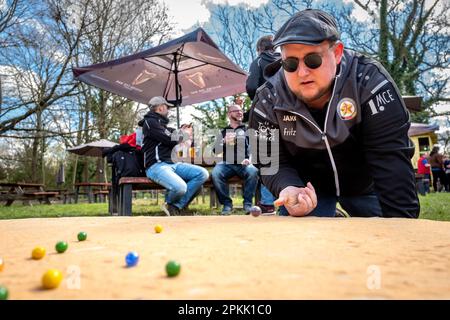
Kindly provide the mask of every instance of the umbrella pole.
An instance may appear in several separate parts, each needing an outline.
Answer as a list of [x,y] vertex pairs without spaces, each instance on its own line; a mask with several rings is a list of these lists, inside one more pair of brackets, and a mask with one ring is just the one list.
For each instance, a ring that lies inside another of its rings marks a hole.
[[76,155],[75,165],[74,167],[73,180],[73,184],[72,182],[73,187],[74,187],[76,180],[77,167],[78,159],[78,155]]
[[104,181],[107,183],[108,182],[107,177],[107,160],[105,156],[104,161],[104,170],[103,168],[104,174]]
[[180,119],[179,108],[181,101],[180,93],[179,89],[179,85],[178,74],[179,73],[178,68],[179,61],[178,58],[178,54],[176,51],[174,54],[174,65],[175,85],[176,100],[177,120],[177,129],[181,128],[180,127]]

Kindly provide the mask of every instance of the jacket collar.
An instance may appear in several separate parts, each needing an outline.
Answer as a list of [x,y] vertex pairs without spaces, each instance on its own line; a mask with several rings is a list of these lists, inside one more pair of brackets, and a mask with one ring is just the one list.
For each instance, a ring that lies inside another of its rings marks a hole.
[[242,125],[237,126],[239,127],[233,128],[229,125],[225,128],[227,130],[232,129],[230,130],[245,129],[246,127],[246,125],[244,124],[240,124]]
[[160,114],[153,111],[149,111],[145,116],[145,117],[157,119],[161,124],[166,125],[169,123],[169,119],[166,117]]

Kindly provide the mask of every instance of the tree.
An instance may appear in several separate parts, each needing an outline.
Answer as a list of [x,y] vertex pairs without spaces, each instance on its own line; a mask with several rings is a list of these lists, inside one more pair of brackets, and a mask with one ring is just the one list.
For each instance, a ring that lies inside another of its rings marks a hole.
[[[356,35],[352,34],[350,38],[367,53],[379,59],[389,72],[396,82],[403,95],[424,95],[424,107],[427,108],[439,101],[449,101],[450,75],[448,71],[450,67],[450,44],[449,40],[450,24],[450,5],[449,1],[435,0],[431,1],[421,0],[410,0],[402,2],[394,0],[387,0],[375,1],[369,0],[364,3],[359,0],[355,0],[356,5],[365,10],[370,18],[368,30],[377,45],[370,47],[359,42]],[[418,114],[417,119],[423,118],[423,114]]]
[[[210,4],[211,18],[204,28],[214,36],[223,51],[243,67],[247,67],[254,58],[256,53],[254,47],[257,39],[264,34],[274,34],[279,28],[293,13],[306,8],[322,9],[333,14],[339,24],[345,46],[371,56],[379,60],[391,74],[403,95],[420,95],[424,97],[424,105],[427,109],[437,101],[449,101],[450,54],[449,27],[450,21],[450,2],[442,0],[409,0],[405,1],[391,0],[356,0],[352,3],[281,0],[271,0],[266,4],[254,9],[244,5],[234,6]],[[367,13],[366,20],[356,20],[354,10],[358,7]],[[425,119],[437,115],[428,109],[426,113],[418,114],[417,118]]]
[[[4,0],[0,5],[0,34],[4,33],[10,28],[21,23],[23,23],[23,19],[28,8],[32,1],[16,0]],[[0,48],[10,44],[7,40],[5,36],[4,38],[0,40]]]
[[10,131],[33,133],[31,180],[38,181],[38,166],[44,170],[44,157],[46,141],[44,122],[48,108],[76,94],[77,86],[69,77],[69,66],[86,25],[86,6],[83,7],[80,26],[77,30],[70,28],[65,10],[68,1],[49,0],[33,6],[35,19],[25,24],[21,24],[14,28],[16,45],[1,51],[0,58],[1,64],[9,66],[10,76],[16,90],[8,98],[8,103],[2,110],[0,126],[0,135]]
[[129,132],[136,120],[132,115],[138,112],[136,105],[128,100],[80,83],[73,80],[71,67],[101,62],[129,54],[165,40],[171,28],[167,15],[167,9],[156,1],[70,0],[46,0],[27,7],[26,14],[33,15],[33,21],[9,27],[15,40],[15,45],[8,47],[0,53],[0,65],[7,66],[8,72],[6,76],[9,84],[4,106],[0,111],[0,136],[7,140],[16,139],[15,144],[32,142],[28,149],[32,150],[31,176],[35,181],[44,176],[38,168],[45,168],[45,155],[49,146],[58,141],[68,147],[98,138],[118,137],[119,132]]
[[[26,2],[22,0],[6,0],[2,3],[0,3],[0,49],[13,45],[15,39],[11,35],[7,34],[8,29],[25,21],[25,14],[27,6]],[[3,92],[2,75],[0,72],[0,114],[2,110],[3,96]],[[29,6],[32,1],[28,3],[28,7]]]
[[194,106],[194,109],[200,112],[201,114],[200,116],[194,115],[192,117],[195,121],[201,125],[202,129],[209,129],[222,128],[227,125],[227,107],[226,107],[229,103],[224,98],[222,99],[214,100],[210,102]]
[[202,129],[208,130],[209,129],[220,129],[225,128],[228,124],[227,107],[232,104],[237,104],[242,106],[244,112],[249,109],[251,102],[248,96],[245,96],[236,95],[231,98],[225,98],[214,100],[210,102],[201,104],[194,106],[194,109],[200,113],[200,116],[194,115],[192,117],[197,123],[201,125]]
[[[78,49],[80,53],[77,57],[75,65],[80,66],[104,62],[134,53],[155,44],[159,44],[168,39],[172,26],[168,18],[167,8],[155,0],[120,1],[110,0],[96,0],[89,3],[89,15],[92,22],[82,40]],[[80,103],[84,108],[84,119],[92,118],[93,130],[85,133],[85,143],[94,137],[105,138],[131,132],[136,123],[137,115],[140,111],[139,106],[127,99],[99,89],[80,83],[82,89],[81,94],[82,99]],[[103,171],[103,162],[99,159],[98,164],[99,172]],[[100,173],[97,178],[102,179]]]

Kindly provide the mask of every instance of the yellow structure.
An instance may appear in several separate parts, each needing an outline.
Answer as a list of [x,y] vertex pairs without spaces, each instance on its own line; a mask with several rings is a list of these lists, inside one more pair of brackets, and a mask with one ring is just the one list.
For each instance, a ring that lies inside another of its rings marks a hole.
[[437,144],[438,139],[435,132],[440,128],[436,125],[432,125],[416,123],[412,123],[408,133],[411,139],[415,146],[415,151],[414,155],[412,159],[413,168],[417,169],[417,162],[419,158],[422,154],[426,152],[430,152],[434,145]]

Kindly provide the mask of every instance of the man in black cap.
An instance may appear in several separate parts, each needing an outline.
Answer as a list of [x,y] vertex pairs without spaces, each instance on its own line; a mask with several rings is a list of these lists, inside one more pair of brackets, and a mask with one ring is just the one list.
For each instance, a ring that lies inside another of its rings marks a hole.
[[[265,85],[259,88],[253,101],[249,127],[255,129],[260,144],[267,140],[267,131],[279,144],[278,173],[271,175],[262,175],[263,182],[278,198],[275,203],[286,207],[290,215],[297,216],[313,215],[320,216],[335,216],[337,201],[350,216],[369,217],[402,217],[417,218],[419,214],[419,204],[415,188],[415,178],[410,159],[415,149],[408,137],[409,115],[402,98],[393,80],[380,63],[353,51],[344,49],[335,19],[324,11],[308,9],[297,13],[283,25],[274,38],[274,47],[281,47],[282,59],[266,67],[266,74],[269,78]],[[257,153],[256,145],[251,148]]]
[[144,154],[144,163],[147,177],[167,189],[166,200],[161,209],[168,215],[187,215],[186,208],[198,192],[203,184],[208,178],[209,175],[207,170],[199,166],[181,162],[175,162],[176,158],[176,152],[174,152],[174,148],[183,146],[190,147],[192,142],[192,127],[188,125],[183,125],[179,131],[167,126],[169,122],[168,117],[168,108],[174,106],[169,103],[162,96],[152,97],[149,103],[150,110],[138,124],[143,127],[143,140],[142,151]]

